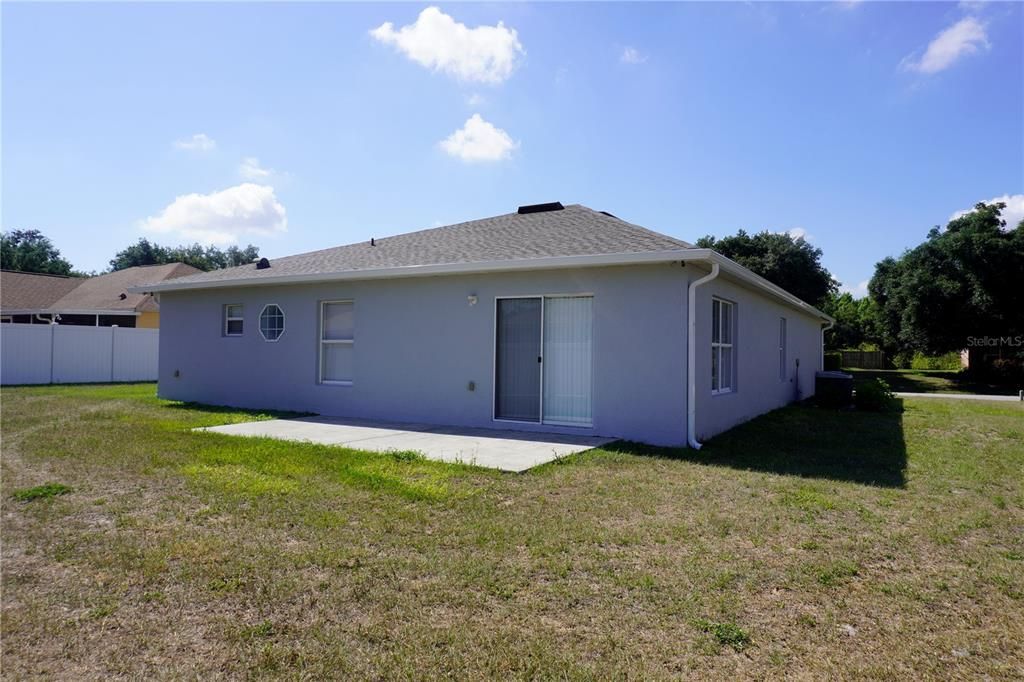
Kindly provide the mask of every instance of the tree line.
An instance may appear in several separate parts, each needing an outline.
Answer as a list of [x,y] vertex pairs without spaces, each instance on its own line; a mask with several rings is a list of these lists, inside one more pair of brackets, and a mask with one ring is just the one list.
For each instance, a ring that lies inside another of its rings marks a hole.
[[0,233],[0,265],[4,270],[70,276],[89,276],[136,266],[153,265],[181,262],[205,271],[237,266],[252,262],[259,258],[259,248],[250,244],[245,247],[231,246],[223,250],[214,246],[203,246],[197,243],[173,247],[162,246],[142,237],[135,243],[117,252],[109,262],[109,270],[88,273],[74,270],[70,262],[62,256],[50,239],[37,230],[13,230]]
[[698,247],[712,248],[836,318],[835,326],[826,333],[826,343],[831,349],[852,348],[884,350],[890,358],[942,354],[961,351],[981,339],[1005,346],[1006,355],[1019,373],[1024,363],[1024,302],[1024,221],[1009,227],[1001,216],[1006,203],[977,203],[973,210],[948,222],[945,228],[933,227],[920,245],[878,262],[868,286],[868,296],[857,300],[849,292],[839,293],[838,283],[821,263],[822,252],[802,239],[765,231],[752,236],[741,230],[737,235],[718,240],[708,235],[697,242]]

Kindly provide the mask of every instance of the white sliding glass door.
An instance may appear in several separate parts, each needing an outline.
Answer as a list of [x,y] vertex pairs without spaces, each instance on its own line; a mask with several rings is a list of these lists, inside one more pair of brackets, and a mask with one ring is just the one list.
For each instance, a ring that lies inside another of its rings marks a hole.
[[543,419],[545,423],[589,426],[592,422],[592,297],[552,297],[544,300],[543,357]]
[[592,422],[592,297],[587,296],[500,298],[496,306],[495,395],[494,414],[496,419],[527,422],[541,422],[556,425],[590,426]]

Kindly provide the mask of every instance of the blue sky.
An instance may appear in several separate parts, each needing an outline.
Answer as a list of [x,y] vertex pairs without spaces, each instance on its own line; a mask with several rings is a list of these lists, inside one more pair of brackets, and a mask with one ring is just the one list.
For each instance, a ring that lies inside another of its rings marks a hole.
[[682,239],[760,230],[800,230],[824,251],[825,265],[852,290],[871,277],[875,261],[922,241],[928,229],[978,201],[1007,195],[1024,218],[1024,26],[1020,3],[851,3],[826,4],[455,4],[438,6],[397,4],[166,4],[86,5],[3,4],[2,9],[2,227],[42,229],[78,269],[103,269],[114,253],[144,235],[161,243],[254,243],[272,257],[508,212],[520,204],[554,201],[585,204]]

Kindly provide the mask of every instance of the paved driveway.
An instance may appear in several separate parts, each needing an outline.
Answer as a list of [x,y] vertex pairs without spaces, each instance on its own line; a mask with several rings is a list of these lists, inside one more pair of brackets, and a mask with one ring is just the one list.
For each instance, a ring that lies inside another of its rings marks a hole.
[[270,437],[280,439],[342,446],[378,452],[403,451],[416,451],[431,459],[448,462],[459,462],[507,471],[520,472],[555,459],[601,446],[614,440],[609,438],[473,428],[446,427],[416,424],[402,424],[323,417],[322,416],[240,423],[199,429],[230,435]]

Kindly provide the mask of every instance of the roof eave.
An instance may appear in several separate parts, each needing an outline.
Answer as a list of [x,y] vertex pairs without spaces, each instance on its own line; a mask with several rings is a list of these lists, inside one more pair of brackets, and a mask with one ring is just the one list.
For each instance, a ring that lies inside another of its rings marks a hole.
[[55,308],[24,308],[20,309],[0,309],[0,314],[5,316],[12,315],[39,314],[98,315],[138,316],[141,314],[133,309],[77,309]]
[[533,270],[607,266],[679,261],[687,249],[629,253],[550,257],[527,259],[427,265],[339,271],[330,273],[252,277],[224,280],[208,280],[188,282],[174,280],[128,288],[129,293],[151,293],[186,290],[271,285],[413,277]]
[[834,322],[833,318],[781,288],[713,250],[700,248],[685,248],[673,250],[627,253],[550,257],[530,259],[444,264],[341,271],[330,273],[253,277],[225,280],[210,280],[187,282],[168,280],[160,283],[127,288],[130,293],[151,293],[269,285],[279,285],[447,275],[625,265],[678,261],[718,263],[723,271],[731,277],[765,292],[790,306],[826,321]]

